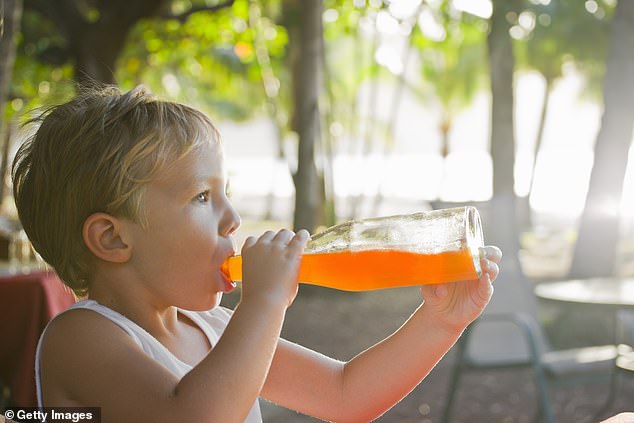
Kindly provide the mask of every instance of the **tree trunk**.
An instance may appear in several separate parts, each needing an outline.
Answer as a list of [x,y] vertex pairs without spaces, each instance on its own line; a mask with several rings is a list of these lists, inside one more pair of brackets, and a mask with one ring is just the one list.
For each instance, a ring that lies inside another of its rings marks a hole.
[[541,147],[549,105],[553,82],[551,77],[545,76],[545,84],[544,95],[541,107],[539,125],[535,140],[533,152],[533,161],[529,175],[528,187],[529,187],[527,195],[519,199],[519,207],[520,211],[518,217],[521,229],[530,229],[532,226],[532,221],[530,203],[530,198],[532,190],[538,155]]
[[322,189],[323,225],[329,227],[335,225],[337,221],[336,210],[336,199],[334,175],[335,147],[340,136],[333,133],[332,128],[334,121],[334,95],[332,85],[332,79],[329,65],[326,53],[326,42],[323,29],[320,34],[320,69],[322,69],[321,83],[325,90],[325,100],[322,112],[324,122],[323,124],[326,129],[323,133],[322,142],[323,168]]
[[292,94],[294,109],[292,123],[292,129],[297,133],[299,138],[297,171],[293,176],[296,194],[293,226],[295,230],[304,229],[313,231],[318,222],[318,214],[321,207],[322,197],[319,187],[320,181],[315,163],[315,151],[319,136],[320,116],[318,103],[320,54],[322,31],[322,0],[288,0],[285,4],[289,27],[290,54],[292,78]]
[[533,163],[529,177],[529,196],[532,191],[532,184],[534,177],[538,155],[541,148],[547,115],[548,113],[550,98],[553,84],[553,80],[549,77],[546,77],[543,101],[542,101],[539,124],[537,133],[535,139],[533,154]]
[[488,46],[492,97],[491,114],[491,153],[493,165],[493,195],[488,212],[482,217],[488,242],[499,246],[504,253],[504,271],[512,277],[523,275],[518,256],[519,240],[514,187],[514,162],[515,158],[513,73],[515,63],[511,40],[509,36],[509,24],[506,18],[507,13],[512,10],[514,3],[506,0],[495,0],[493,4],[490,29],[487,40]]
[[[377,50],[380,38],[380,32],[374,29],[370,50],[370,55],[368,64],[370,76],[370,84],[367,102],[367,117],[363,117],[359,116],[363,125],[363,131],[360,131],[359,143],[361,143],[360,158],[363,162],[367,160],[373,150],[376,127],[379,87],[379,66],[374,56]],[[350,206],[349,219],[354,219],[358,217],[366,197],[364,187],[359,193],[351,197]]]
[[75,62],[74,67],[74,79],[81,85],[90,85],[93,83],[112,84],[116,83],[115,76],[116,62],[125,44],[125,38],[131,27],[127,28],[121,32],[119,29],[114,30],[111,28],[91,25],[86,27],[86,29],[81,37],[75,37],[71,44],[71,51]]
[[0,205],[4,197],[4,184],[7,167],[7,159],[4,153],[9,147],[10,137],[3,135],[5,125],[4,124],[5,108],[8,101],[9,89],[15,58],[17,34],[19,33],[20,22],[22,13],[22,0],[0,0],[2,7],[2,14],[1,18],[2,22],[0,33],[0,74],[0,140],[4,141],[1,149],[2,153],[0,164]]
[[634,123],[634,53],[630,50],[634,44],[634,2],[624,0],[617,3],[612,24],[610,46],[604,83],[604,111],[600,130],[597,137],[595,148],[595,156],[585,208],[581,220],[578,238],[570,270],[570,277],[595,277],[612,275],[615,270],[615,262],[616,250],[619,237],[619,215],[625,171],[627,166],[628,151],[632,138]]

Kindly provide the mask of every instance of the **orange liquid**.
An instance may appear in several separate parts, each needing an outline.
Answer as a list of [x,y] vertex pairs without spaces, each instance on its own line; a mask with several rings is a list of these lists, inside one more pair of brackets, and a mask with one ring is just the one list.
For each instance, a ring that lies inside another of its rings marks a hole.
[[[426,254],[389,250],[371,250],[358,252],[341,252],[310,254],[303,254],[299,274],[299,282],[348,291],[359,291],[460,281],[465,280],[474,280],[479,278],[469,251],[455,251],[436,254]],[[242,280],[242,260],[239,255],[228,259],[223,266],[223,270],[231,280]]]

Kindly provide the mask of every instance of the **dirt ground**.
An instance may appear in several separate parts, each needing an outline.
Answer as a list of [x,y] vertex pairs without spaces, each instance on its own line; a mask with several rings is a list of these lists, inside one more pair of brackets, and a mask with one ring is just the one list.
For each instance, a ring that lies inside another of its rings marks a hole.
[[[298,296],[288,313],[283,331],[285,338],[339,359],[346,360],[384,337],[400,326],[420,302],[420,291],[415,288],[407,288],[360,293],[349,293],[312,287],[302,287]],[[530,370],[504,370],[466,374],[460,387],[453,422],[501,422],[505,423],[533,421],[536,409],[536,390]],[[454,358],[451,350],[426,379],[400,403],[377,421],[385,423],[431,423],[440,421],[447,394],[449,369]],[[607,394],[608,383],[596,383],[589,385],[559,388],[553,394],[555,411],[560,423],[578,423],[591,421],[590,417],[599,409]],[[318,421],[261,400],[264,421],[272,423],[303,423]],[[607,415],[634,410],[634,375],[622,379],[617,400]],[[234,293],[224,299],[225,304],[232,307],[238,299],[239,294]]]

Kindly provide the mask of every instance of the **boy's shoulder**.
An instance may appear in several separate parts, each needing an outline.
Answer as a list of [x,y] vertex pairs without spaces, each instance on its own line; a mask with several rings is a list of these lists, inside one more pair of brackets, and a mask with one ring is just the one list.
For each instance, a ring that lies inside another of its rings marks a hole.
[[42,338],[42,347],[70,342],[80,342],[87,339],[99,339],[103,337],[116,336],[118,332],[122,332],[115,324],[103,316],[93,310],[82,308],[73,308],[59,314],[53,318],[47,326]]
[[41,357],[48,361],[53,360],[63,361],[63,352],[69,352],[80,361],[83,352],[88,351],[99,345],[106,345],[114,341],[120,342],[130,337],[112,322],[98,313],[88,309],[77,308],[68,310],[56,316],[47,326],[41,341]]
[[65,311],[54,318],[47,327],[42,337],[40,349],[40,367],[42,371],[41,378],[46,381],[55,383],[46,383],[47,386],[60,386],[71,387],[72,382],[84,378],[86,374],[98,369],[97,363],[107,356],[114,356],[138,347],[127,334],[106,318],[93,311],[86,309],[77,308]]
[[163,365],[145,353],[141,347],[127,333],[106,317],[91,309],[74,308],[59,315],[51,321],[42,338],[40,349],[40,374],[43,406],[93,406],[97,404],[104,409],[110,410],[112,421],[130,421],[128,416],[139,415],[153,416],[135,421],[157,421],[156,416],[161,416],[170,410],[167,400],[173,397],[179,378]]

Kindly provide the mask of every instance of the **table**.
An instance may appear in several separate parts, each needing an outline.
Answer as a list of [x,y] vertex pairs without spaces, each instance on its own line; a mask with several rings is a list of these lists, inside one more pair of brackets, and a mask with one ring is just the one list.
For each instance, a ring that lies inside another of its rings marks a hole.
[[0,319],[0,380],[11,389],[10,401],[16,406],[26,407],[37,406],[34,367],[37,342],[46,324],[58,313],[68,308],[75,301],[73,295],[61,282],[54,272],[30,267],[17,270],[0,264],[0,308],[2,315]]
[[[605,277],[605,278],[576,279],[539,283],[534,290],[537,297],[543,300],[565,304],[573,304],[583,305],[585,309],[592,307],[600,310],[603,315],[604,311],[612,315],[615,323],[614,328],[618,333],[618,328],[624,329],[626,326],[616,324],[622,321],[616,316],[624,310],[634,310],[634,278]],[[615,332],[612,336],[616,339],[620,335]]]
[[[615,313],[615,322],[618,310],[634,310],[634,278],[620,278],[614,277],[607,278],[575,279],[541,283],[535,287],[535,293],[538,298],[549,301],[577,304],[582,304],[588,306],[601,307]],[[608,410],[613,403],[617,389],[617,376],[618,372],[630,373],[634,372],[634,353],[631,345],[618,345],[618,353],[613,367],[617,371],[612,372],[610,387],[606,401],[597,414],[597,418]],[[634,327],[629,330],[634,331]]]
[[610,307],[614,309],[634,309],[634,278],[593,278],[589,279],[577,279],[552,282],[547,282],[539,284],[535,287],[535,295],[543,300],[562,302],[594,305],[606,307]]

